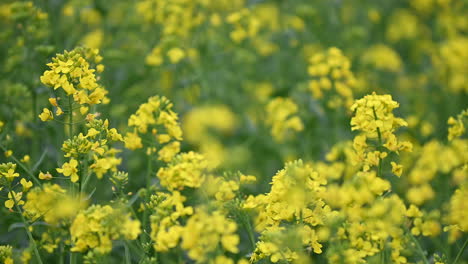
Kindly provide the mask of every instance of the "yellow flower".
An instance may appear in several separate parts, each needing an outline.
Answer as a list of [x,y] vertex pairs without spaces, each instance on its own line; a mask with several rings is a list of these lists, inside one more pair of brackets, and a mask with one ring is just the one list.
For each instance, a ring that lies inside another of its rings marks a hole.
[[17,173],[13,170],[15,169],[10,169],[6,172],[2,173],[2,174],[7,180],[11,182],[14,178],[19,177],[19,173]]
[[88,113],[89,107],[81,106],[80,108],[80,112],[82,115],[86,115]]
[[266,109],[267,117],[265,122],[269,126],[271,126],[271,133],[273,137],[276,141],[281,142],[288,138],[292,133],[292,131],[298,132],[303,130],[304,126],[301,120],[297,115],[298,107],[291,98],[285,98],[277,97],[272,100],[267,104]]
[[10,200],[5,201],[5,207],[9,209],[12,209],[15,205],[15,201],[17,205],[21,205],[24,204],[24,201],[21,200],[22,196],[22,194],[21,192],[17,193],[13,191],[12,191],[8,193],[8,199]]
[[464,121],[468,118],[468,109],[466,109],[461,112],[461,113],[457,115],[457,119],[450,117],[447,122],[450,126],[448,129],[448,137],[449,141],[451,141],[459,137],[464,134],[466,130],[464,125]]
[[57,107],[58,107],[57,98],[49,98],[49,103],[54,106]]
[[56,184],[44,184],[42,188],[38,187],[32,189],[27,193],[26,202],[23,207],[26,217],[34,221],[41,219],[47,223],[53,225],[57,225],[62,221],[67,222],[71,220],[75,217],[79,210],[86,206],[86,203],[82,200],[80,201],[78,197],[71,197],[65,189]]
[[209,165],[203,155],[193,152],[189,152],[187,153],[182,153],[173,158],[173,160],[169,163],[168,167],[163,167],[158,170],[157,177],[161,180],[161,185],[171,190],[181,190],[186,187],[197,188],[204,182]]
[[188,256],[193,259],[201,263],[205,263],[210,253],[215,252],[219,244],[227,251],[234,253],[238,252],[239,237],[236,233],[237,227],[236,223],[224,216],[221,212],[217,211],[212,213],[208,213],[201,209],[189,218],[186,225],[183,229],[181,248],[188,250]]
[[392,170],[392,171],[396,176],[400,177],[402,174],[403,170],[403,166],[394,162],[391,162]]
[[163,161],[166,162],[170,162],[176,154],[178,154],[180,150],[180,142],[176,141],[175,141],[168,144],[161,149],[158,153],[158,159]]
[[24,163],[28,163],[30,160],[30,156],[28,155],[27,155],[23,156],[23,157],[20,161]]
[[62,115],[64,113],[61,107],[57,107],[56,114],[58,116]]
[[8,151],[4,151],[6,152],[4,153],[6,158],[7,158],[13,155],[13,151],[11,150],[6,150]]
[[40,178],[38,179],[45,180],[50,180],[52,179],[52,175],[48,172],[46,173],[40,172],[38,177]]
[[78,161],[72,158],[70,161],[63,164],[62,168],[57,168],[57,172],[61,173],[65,176],[70,176],[72,182],[77,182],[79,178],[79,177],[77,173],[78,171],[77,167],[78,165]]
[[88,129],[88,131],[86,137],[90,137],[93,138],[100,133],[99,131],[94,128],[92,128]]
[[138,149],[143,147],[141,138],[140,138],[136,132],[135,133],[127,132],[124,138],[125,147],[131,150],[133,150]]
[[167,54],[172,64],[173,63],[177,63],[185,57],[185,52],[181,49],[176,47],[169,50]]
[[72,252],[84,252],[89,249],[93,249],[102,254],[106,254],[112,250],[112,241],[122,237],[129,240],[134,240],[141,232],[139,221],[130,219],[130,215],[124,212],[120,209],[116,209],[108,205],[104,206],[98,205],[93,205],[85,210],[80,212],[74,219],[70,229],[73,247],[71,249]]
[[53,120],[54,119],[53,114],[49,109],[45,108],[43,108],[43,112],[39,115],[39,118],[44,122],[51,120]]
[[33,185],[34,184],[30,181],[25,180],[27,179],[22,178],[20,181],[20,185],[21,184],[23,188],[23,192],[27,192]]

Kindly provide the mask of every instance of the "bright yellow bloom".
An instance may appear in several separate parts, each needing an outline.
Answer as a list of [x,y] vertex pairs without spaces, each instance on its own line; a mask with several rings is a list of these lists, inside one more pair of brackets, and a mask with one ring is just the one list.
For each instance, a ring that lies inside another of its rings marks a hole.
[[169,50],[167,54],[171,62],[171,63],[175,64],[177,63],[185,57],[185,53],[182,49],[178,48],[173,48]]
[[57,168],[57,172],[61,173],[65,176],[70,176],[72,182],[77,182],[78,180],[79,179],[77,165],[78,167],[78,161],[72,158],[69,162],[65,162],[62,166],[62,168]]
[[221,212],[217,211],[212,213],[208,213],[201,209],[189,218],[186,225],[183,229],[182,234],[182,242],[181,247],[187,250],[189,257],[201,263],[206,261],[210,253],[214,253],[219,246],[232,253],[236,253],[239,251],[237,247],[239,243],[239,236],[236,234],[237,226],[235,222],[225,217]]
[[23,192],[27,192],[33,185],[34,184],[30,181],[25,180],[27,179],[22,178],[20,181],[20,185],[21,184],[23,188]]
[[43,111],[39,116],[39,118],[44,122],[49,121],[54,119],[52,111],[48,110],[50,109],[44,108],[43,107]]
[[38,177],[40,178],[38,179],[45,180],[50,180],[52,179],[52,175],[48,172],[46,173],[40,172]]
[[141,138],[140,138],[136,132],[135,133],[127,132],[124,138],[125,146],[127,148],[131,150],[133,150],[138,149],[143,147]]
[[70,231],[73,243],[72,252],[84,252],[90,249],[94,249],[101,254],[109,253],[112,249],[112,241],[120,238],[121,237],[130,240],[136,239],[141,232],[139,220],[132,220],[128,214],[119,209],[115,209],[108,205],[104,206],[98,205],[94,205],[79,213],[74,220],[70,228]]
[[11,169],[10,168],[7,172],[3,172],[2,174],[7,180],[11,182],[14,178],[19,177],[19,173],[16,173],[14,168]]
[[449,141],[451,141],[456,138],[459,137],[464,134],[466,130],[464,124],[464,120],[465,122],[468,118],[468,109],[465,110],[464,110],[459,114],[458,114],[456,119],[452,117],[449,118],[447,122],[450,126],[448,130],[448,137]]
[[271,126],[271,133],[274,139],[279,142],[283,141],[290,136],[292,131],[298,132],[303,130],[303,124],[301,120],[297,115],[298,109],[297,105],[289,98],[285,98],[277,97],[269,102],[266,107],[266,111],[267,117],[265,122],[269,126]]
[[400,177],[402,174],[403,170],[403,166],[394,162],[391,162],[392,170],[392,171],[396,176]]
[[200,187],[206,178],[206,174],[209,168],[209,164],[202,155],[194,152],[189,152],[187,153],[183,153],[178,155],[169,163],[167,167],[163,167],[158,170],[157,177],[161,180],[161,185],[171,190],[181,190],[187,187],[196,188]]
[[72,220],[81,209],[86,206],[86,203],[70,196],[65,189],[56,184],[51,185],[49,184],[44,184],[41,188],[37,187],[30,190],[27,195],[25,204],[23,208],[25,212],[25,216],[33,221],[37,221],[39,219],[43,219],[47,224],[56,225],[63,221],[66,223]]
[[8,194],[8,199],[9,200],[5,201],[5,207],[9,209],[12,209],[15,205],[15,204],[19,205],[23,205],[25,203],[22,199],[22,192],[19,192],[17,193],[13,191],[10,191]]

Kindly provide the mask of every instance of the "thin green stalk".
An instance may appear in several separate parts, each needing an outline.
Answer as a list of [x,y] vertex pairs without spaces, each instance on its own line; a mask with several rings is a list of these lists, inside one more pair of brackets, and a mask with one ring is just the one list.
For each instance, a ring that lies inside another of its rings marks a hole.
[[[88,162],[87,157],[85,154],[83,159],[82,157],[80,160],[79,183],[79,196],[81,201],[82,196],[85,192],[85,190],[89,181],[91,177],[91,173],[88,173],[87,167],[88,169]],[[86,174],[86,178],[85,176]]]
[[250,221],[250,220],[244,213],[244,217],[243,215],[244,220],[247,231],[249,239],[252,245],[252,250],[255,250],[256,245],[253,230]]
[[[32,110],[33,118],[32,120],[34,127],[38,127],[36,125],[38,120],[37,105],[37,94],[34,88],[31,88],[30,90],[32,94]],[[33,154],[32,157],[36,157],[39,151],[39,138],[37,137],[33,137],[32,142],[32,150]]]
[[69,136],[71,140],[73,133],[73,101],[73,100],[71,96],[68,97],[69,109]]
[[[144,251],[142,254],[143,248],[141,247],[142,246],[137,244],[137,246],[133,245],[131,241],[126,240],[124,241],[127,246],[128,247],[130,247],[128,248],[132,250],[139,256],[137,257],[141,259],[145,256]],[[139,245],[140,247],[140,248],[138,247]]]
[[[377,127],[378,140],[379,148],[383,147],[381,146],[383,145],[381,132],[379,127]],[[382,177],[382,159],[383,158],[379,157],[378,172],[377,170],[378,177]],[[375,110],[373,107],[373,112],[374,118],[377,122],[378,118],[376,114]]]
[[130,252],[127,244],[125,243],[124,242],[125,256],[125,263],[127,264],[131,264]]
[[72,264],[76,264],[77,262],[77,253],[71,252],[70,251],[70,256],[69,263]]
[[[151,157],[148,157],[147,171],[146,176],[146,201],[148,201],[150,197],[149,191],[151,184],[151,178],[152,166],[152,162]],[[148,214],[148,209],[147,211],[146,207],[143,213],[143,219],[142,224],[143,230],[146,230]],[[147,242],[146,236],[143,234],[141,237],[141,243],[143,244]]]
[[91,177],[91,174],[89,173],[87,173],[86,178],[85,176],[84,180],[81,185],[81,189],[80,191],[82,194],[85,190],[88,184]]
[[36,259],[39,264],[41,264],[43,263],[40,256],[37,246],[30,230],[29,231],[30,226],[29,224],[24,217],[23,213],[17,202],[15,197],[10,188],[10,194],[14,202],[15,207],[19,213],[22,221],[25,227],[26,231],[26,232],[31,243],[32,244]]
[[421,257],[424,263],[425,264],[429,264],[429,262],[426,257],[423,250],[420,245],[416,238],[413,235],[410,230],[407,229],[407,233],[408,233],[411,239],[416,246],[417,250]]
[[64,244],[62,243],[60,243],[60,251],[59,262],[60,264],[64,264],[65,263],[64,256]]
[[458,253],[453,263],[454,264],[456,264],[461,257],[464,251],[468,245],[468,238],[467,238],[464,243],[462,247]]

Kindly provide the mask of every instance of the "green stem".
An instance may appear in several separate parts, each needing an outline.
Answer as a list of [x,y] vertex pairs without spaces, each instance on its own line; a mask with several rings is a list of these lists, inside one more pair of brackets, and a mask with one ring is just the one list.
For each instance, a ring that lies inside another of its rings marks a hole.
[[[85,191],[85,190],[90,178],[91,178],[91,173],[88,173],[87,167],[88,169],[88,163],[87,156],[85,155],[83,156],[85,157],[80,159],[79,186],[79,190],[80,194],[79,195],[81,201],[82,196]],[[84,178],[85,176],[86,174],[86,178]]]
[[71,140],[73,133],[73,100],[71,96],[68,97],[69,111],[69,137]]
[[29,223],[28,223],[24,217],[23,213],[17,202],[15,197],[12,191],[10,189],[10,194],[14,202],[15,207],[19,213],[22,221],[24,225],[29,239],[33,247],[34,252],[38,263],[41,264],[43,263],[40,256],[36,243],[29,229],[30,227]]
[[130,252],[127,244],[125,243],[124,242],[125,256],[125,263],[127,264],[131,264]]
[[70,262],[68,263],[72,264],[76,264],[77,262],[77,254],[73,252],[70,252]]
[[[147,171],[146,176],[146,196],[145,201],[148,202],[150,198],[150,194],[151,178],[152,166],[152,162],[151,157],[148,157]],[[148,221],[147,222],[148,215],[148,211],[146,207],[143,213],[143,219],[142,224],[143,230],[146,230],[147,225]],[[142,233],[141,239],[141,243],[143,244],[147,242],[147,239],[145,235],[143,234]]]
[[415,237],[413,235],[410,230],[407,230],[408,234],[409,234],[411,239],[416,246],[417,249],[422,259],[425,264],[429,264],[429,262],[426,257],[423,250],[422,249],[419,243]]
[[255,250],[256,246],[253,230],[251,225],[250,220],[246,215],[244,212],[244,220],[248,235],[250,241],[252,245],[252,250]]
[[[378,141],[379,147],[380,149],[383,145],[381,132],[379,127],[377,127]],[[382,177],[382,159],[383,158],[379,157],[378,172],[377,170],[378,177]],[[374,118],[377,122],[378,118],[374,108],[373,107],[373,112]]]
[[64,258],[64,247],[63,243],[60,243],[60,251],[59,262],[60,264],[64,264],[65,263]]
[[81,189],[80,192],[83,193],[84,193],[85,190],[88,184],[91,177],[91,175],[89,172],[81,185]]
[[[35,128],[36,126],[38,120],[37,105],[37,94],[34,88],[31,88],[32,98],[32,109],[33,117],[32,122]],[[36,157],[39,151],[39,140],[37,137],[33,137],[32,142],[32,150],[33,154],[32,157]]]
[[453,263],[454,264],[456,264],[461,257],[464,251],[468,245],[468,238],[467,238],[464,243],[462,247],[458,253]]

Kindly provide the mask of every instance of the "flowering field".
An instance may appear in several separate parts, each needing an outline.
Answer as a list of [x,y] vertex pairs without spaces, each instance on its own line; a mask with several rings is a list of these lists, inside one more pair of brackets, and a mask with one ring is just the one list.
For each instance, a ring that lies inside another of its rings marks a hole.
[[85,263],[166,264],[196,263],[221,264],[276,263],[373,263],[468,264],[468,140],[465,126],[468,122],[468,0],[99,0],[49,0],[23,1],[1,0],[0,11],[0,263]]

